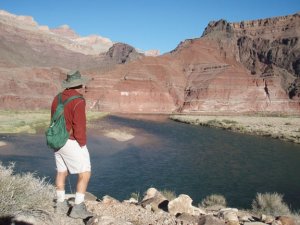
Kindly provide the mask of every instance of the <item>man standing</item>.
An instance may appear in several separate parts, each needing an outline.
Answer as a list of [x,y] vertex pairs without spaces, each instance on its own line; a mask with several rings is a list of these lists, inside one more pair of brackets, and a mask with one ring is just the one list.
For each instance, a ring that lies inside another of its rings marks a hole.
[[[65,181],[68,174],[78,174],[75,198],[75,204],[71,210],[69,216],[73,218],[79,218],[84,219],[93,216],[92,212],[87,211],[84,201],[85,194],[91,174],[91,168],[89,152],[86,146],[86,125],[85,100],[82,98],[76,98],[64,106],[64,113],[66,124],[66,128],[70,135],[70,136],[65,145],[57,151],[55,153],[55,158],[57,171],[56,180],[56,193],[57,197],[55,209],[57,213],[66,214],[69,210],[69,205],[65,198]],[[81,76],[80,71],[72,71],[67,74],[67,79],[63,81],[62,86],[64,90],[62,93],[62,102],[73,96],[82,96],[84,89],[84,85],[88,82],[87,78]],[[51,113],[52,117],[58,104],[58,96],[56,96],[52,102]]]

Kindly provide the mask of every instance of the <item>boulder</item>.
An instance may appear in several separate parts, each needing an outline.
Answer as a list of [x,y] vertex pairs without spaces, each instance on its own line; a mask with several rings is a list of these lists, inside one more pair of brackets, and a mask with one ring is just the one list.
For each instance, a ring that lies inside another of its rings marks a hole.
[[106,195],[104,196],[103,197],[102,202],[105,204],[110,204],[119,203],[119,201],[110,196]]
[[245,222],[244,225],[268,225],[266,223],[258,222]]
[[262,214],[260,218],[260,221],[265,223],[270,224],[271,224],[275,219],[276,218],[270,215],[268,215]]
[[282,224],[279,220],[275,220],[270,224],[273,225],[282,225]]
[[279,216],[277,220],[281,222],[282,225],[297,225],[295,220],[292,218],[288,216]]
[[124,200],[125,203],[136,204],[138,204],[138,200],[135,199],[135,198],[131,198],[128,200]]
[[93,217],[89,219],[86,223],[86,225],[118,225],[134,225],[131,222],[125,221],[121,219],[119,219],[109,216],[96,216],[98,217]]
[[86,192],[85,196],[85,200],[90,201],[97,201],[98,199],[96,196],[89,192]]
[[181,214],[176,218],[182,222],[180,223],[187,224],[198,224],[199,218],[199,216],[194,216],[189,214],[183,213]]
[[198,225],[225,225],[225,221],[215,217],[211,215],[208,215],[201,217],[198,222]]
[[[155,212],[162,210],[167,211],[168,209],[168,204],[169,202],[157,189],[153,188],[149,188],[146,193],[141,203],[141,205],[145,208],[150,209]],[[150,208],[149,206],[150,204]]]
[[248,212],[244,211],[238,211],[238,212],[237,214],[240,221],[241,222],[248,222],[255,221],[255,218],[254,220],[253,215]]
[[146,192],[146,193],[142,201],[143,201],[147,200],[156,196],[159,191],[157,189],[153,188],[149,188]]
[[192,215],[198,216],[202,214],[207,214],[204,211],[196,207],[192,206],[192,201],[193,201],[188,195],[182,194],[180,196],[175,199],[169,202],[168,206],[168,210],[170,214],[175,215],[175,216],[180,214],[185,213]]
[[220,210],[218,215],[225,220],[226,224],[233,225],[239,225],[239,221],[237,213],[238,213],[238,210],[234,208],[225,208]]

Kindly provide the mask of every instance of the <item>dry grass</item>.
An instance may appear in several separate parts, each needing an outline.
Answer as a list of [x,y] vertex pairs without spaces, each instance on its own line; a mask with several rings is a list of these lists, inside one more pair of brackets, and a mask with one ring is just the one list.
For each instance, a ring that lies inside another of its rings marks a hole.
[[283,195],[276,193],[264,193],[266,194],[257,193],[256,197],[253,201],[252,204],[252,208],[254,212],[259,213],[276,216],[285,215],[290,215],[291,213],[289,208],[286,203],[283,202]]
[[224,196],[217,194],[213,194],[211,195],[210,195],[206,197],[202,200],[200,205],[203,207],[220,206],[226,207],[226,200]]
[[160,191],[163,196],[169,201],[171,201],[175,199],[177,197],[175,192],[174,191],[170,191],[170,190],[165,189]]
[[[44,131],[50,122],[50,110],[40,110],[38,111],[0,111],[0,133],[36,133],[40,131]],[[87,120],[89,121],[101,118],[107,115],[107,113],[99,112],[87,112]]]
[[38,212],[44,212],[51,211],[53,208],[54,187],[50,185],[43,179],[36,178],[34,174],[30,173],[18,174],[14,174],[13,170],[14,168],[14,164],[10,164],[9,166],[5,167],[0,162],[0,217],[14,216],[25,213],[28,214],[35,214]]
[[133,192],[132,194],[131,192],[130,198],[133,198],[139,202],[142,200],[140,193],[141,192]]
[[70,224],[75,225],[82,225],[84,224],[82,220],[75,220],[65,215],[54,214],[53,199],[55,195],[55,187],[46,182],[45,178],[41,179],[37,177],[32,173],[14,174],[14,164],[11,164],[5,167],[0,161],[0,224],[30,224],[51,225],[55,224],[60,225]]
[[38,129],[42,128],[47,126],[50,120],[50,113],[45,111],[0,111],[0,132],[3,133],[36,133]]

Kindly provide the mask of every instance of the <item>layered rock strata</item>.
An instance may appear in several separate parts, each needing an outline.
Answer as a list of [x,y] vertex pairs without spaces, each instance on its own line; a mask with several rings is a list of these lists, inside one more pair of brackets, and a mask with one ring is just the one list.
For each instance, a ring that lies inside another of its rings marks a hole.
[[58,91],[65,72],[72,69],[80,69],[82,73],[92,78],[85,95],[89,109],[103,111],[137,113],[216,113],[233,114],[262,112],[269,113],[300,114],[299,46],[300,20],[299,14],[237,23],[230,23],[224,20],[209,23],[201,38],[189,39],[182,42],[171,52],[160,56],[152,57],[146,57],[131,46],[119,43],[112,44],[106,51],[95,54],[98,44],[99,38],[80,40],[87,46],[93,49],[94,53],[87,53],[79,42],[73,42],[78,39],[78,35],[67,26],[52,30],[37,25],[32,18],[14,16],[1,11],[0,16],[0,75],[3,79],[0,95],[1,108],[49,108],[51,96]]

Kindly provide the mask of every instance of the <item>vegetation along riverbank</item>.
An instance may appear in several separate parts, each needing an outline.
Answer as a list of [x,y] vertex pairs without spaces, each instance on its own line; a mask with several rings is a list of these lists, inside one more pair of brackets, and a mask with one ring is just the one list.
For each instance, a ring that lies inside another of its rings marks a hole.
[[[36,133],[41,130],[45,130],[45,128],[49,125],[50,121],[50,110],[26,111],[5,111],[1,110],[0,113],[0,133]],[[87,112],[87,122],[97,119],[101,118],[107,115],[107,113],[101,112],[96,112],[91,111]]]
[[248,134],[252,134],[271,137],[274,138],[289,141],[300,144],[300,117],[284,117],[250,116],[219,116],[197,115],[171,115],[170,117],[172,120],[190,124],[212,127],[220,128],[237,132]]

